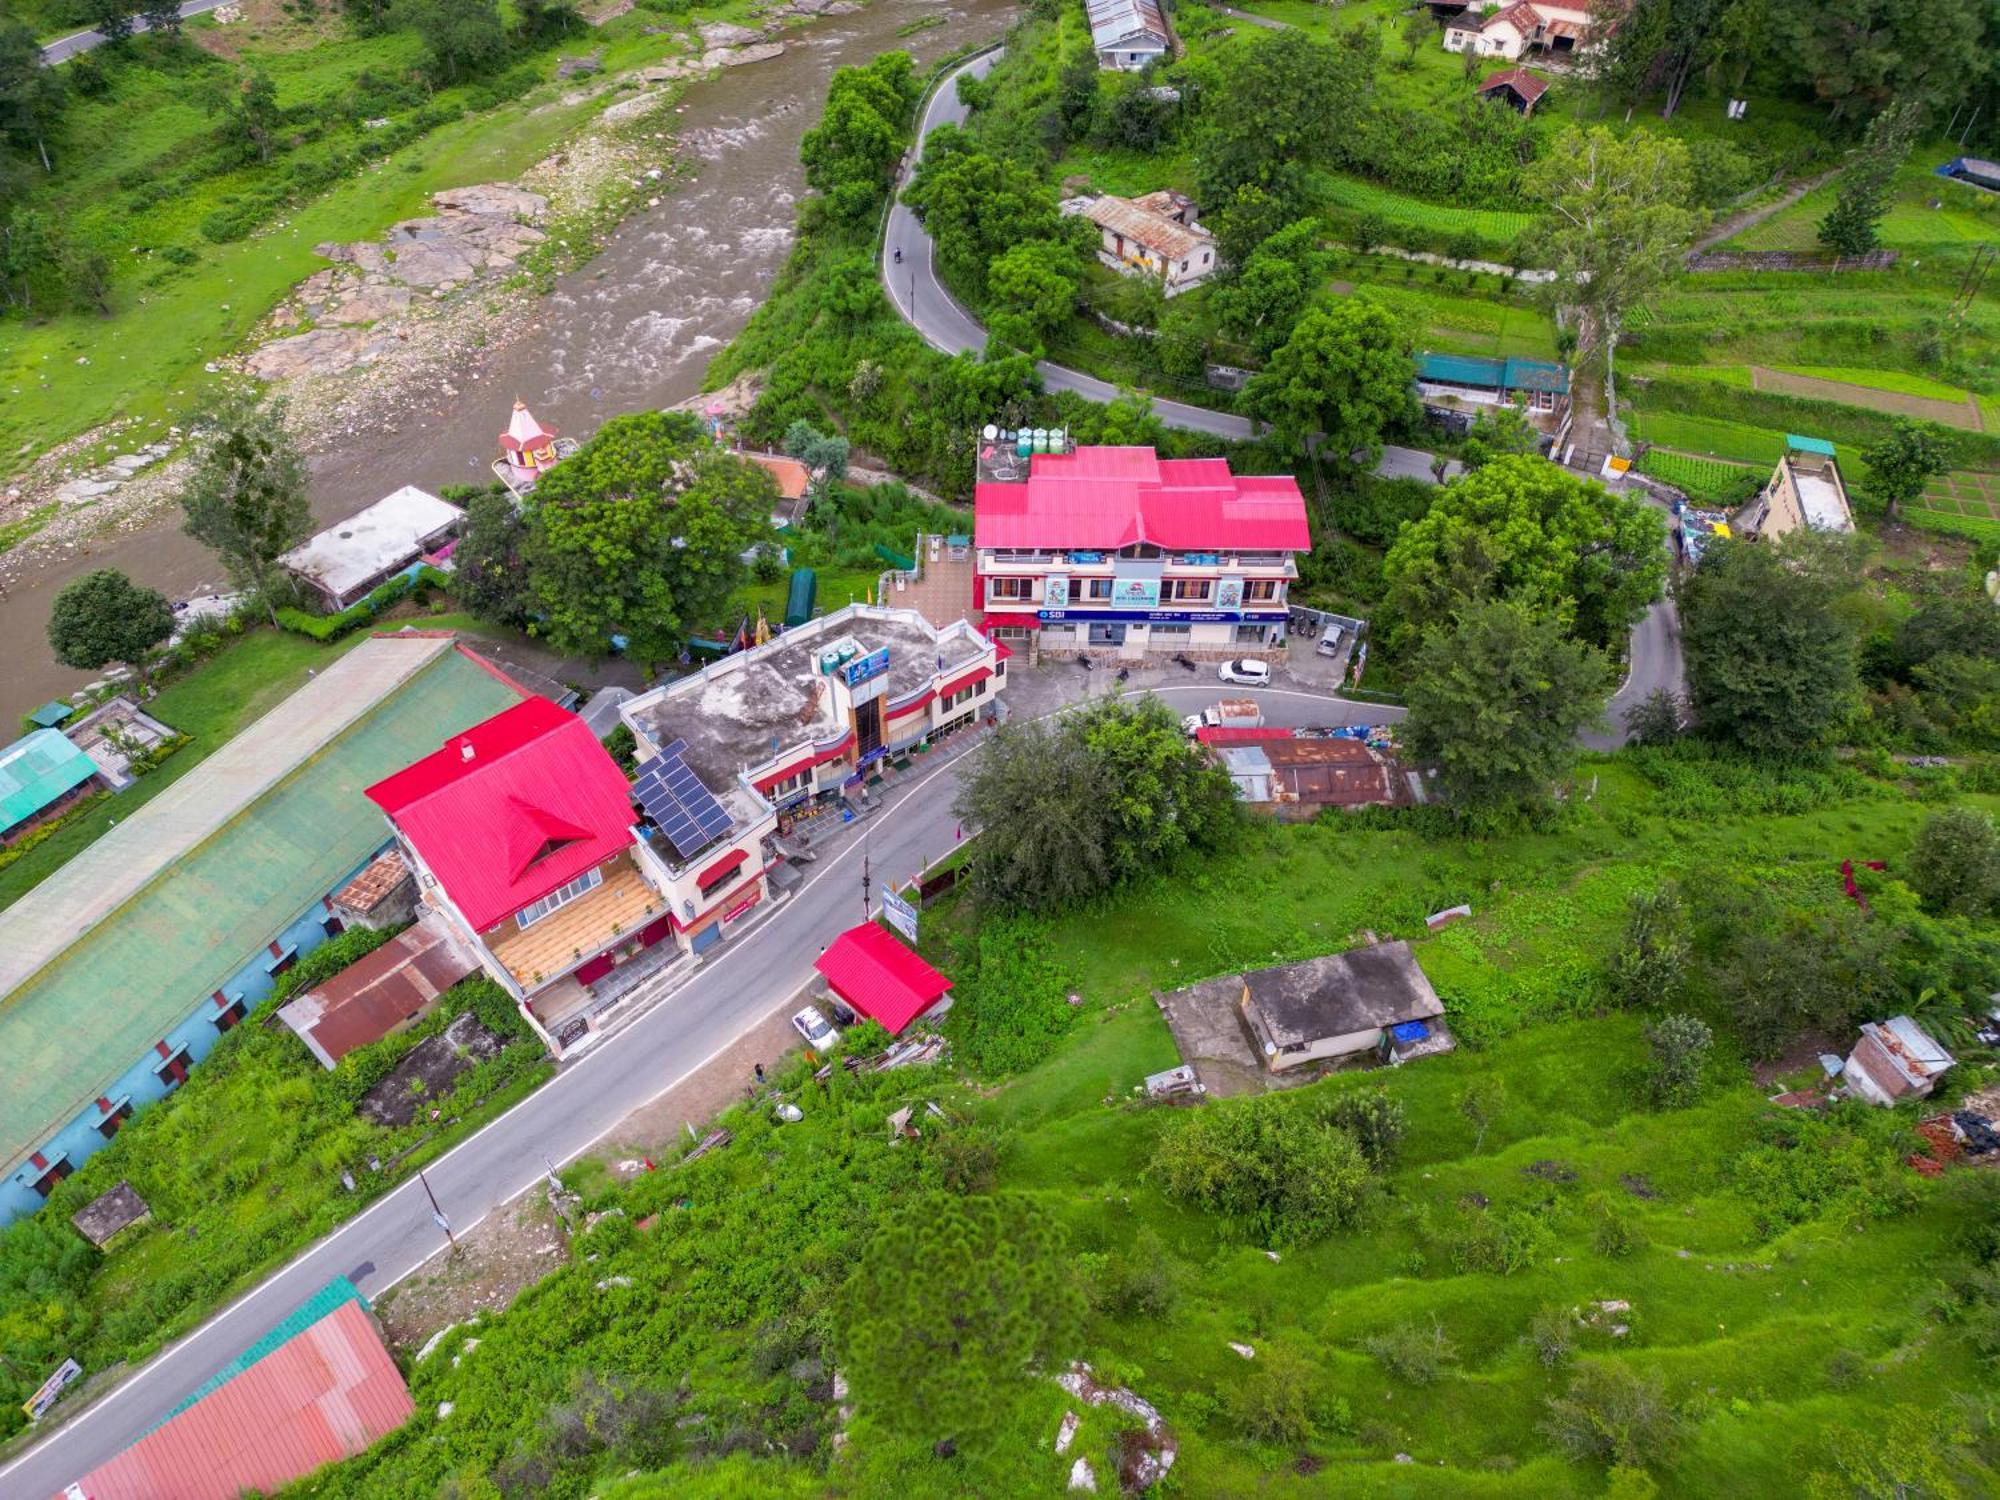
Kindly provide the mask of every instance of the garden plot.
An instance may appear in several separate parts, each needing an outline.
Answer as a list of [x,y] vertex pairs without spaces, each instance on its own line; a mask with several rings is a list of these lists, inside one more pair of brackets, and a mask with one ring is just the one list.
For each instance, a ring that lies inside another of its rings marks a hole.
[[1752,366],[1753,388],[1808,399],[1829,400],[1893,414],[1917,418],[1972,431],[1985,430],[1978,402],[1972,399],[1950,400],[1776,370],[1761,366]]
[[1949,515],[1960,515],[1983,520],[2000,521],[2000,474],[1976,471],[1955,471],[1932,480],[1926,490],[1919,508]]

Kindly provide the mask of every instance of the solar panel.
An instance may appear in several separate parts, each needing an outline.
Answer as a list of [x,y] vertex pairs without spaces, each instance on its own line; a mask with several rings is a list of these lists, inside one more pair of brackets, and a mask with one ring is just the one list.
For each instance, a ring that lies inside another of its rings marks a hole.
[[647,765],[633,787],[634,796],[682,860],[688,860],[731,833],[733,824],[729,814],[683,760],[685,741],[675,740]]

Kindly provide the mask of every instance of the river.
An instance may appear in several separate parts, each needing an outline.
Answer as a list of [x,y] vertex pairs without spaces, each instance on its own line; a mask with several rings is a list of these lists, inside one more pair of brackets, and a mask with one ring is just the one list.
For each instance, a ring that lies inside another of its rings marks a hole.
[[[779,59],[729,70],[687,89],[677,124],[682,155],[694,174],[657,207],[629,217],[592,261],[560,279],[517,338],[487,352],[479,369],[392,432],[363,432],[311,455],[313,517],[323,526],[410,482],[427,488],[485,479],[515,395],[525,398],[545,425],[582,437],[613,415],[668,406],[696,394],[711,356],[737,333],[766,294],[789,248],[803,176],[797,155],[801,137],[818,119],[831,72],[895,48],[909,50],[922,66],[965,42],[999,35],[1015,13],[1012,0],[874,0],[856,15],[821,19],[782,35],[788,49]],[[49,561],[0,596],[0,701],[12,715],[77,687],[90,677],[54,663],[44,637],[50,599],[64,583],[90,569],[113,566],[177,599],[218,590],[224,582],[212,555],[178,531],[178,512],[169,509],[150,526]],[[945,22],[900,39],[897,29],[931,15]]]

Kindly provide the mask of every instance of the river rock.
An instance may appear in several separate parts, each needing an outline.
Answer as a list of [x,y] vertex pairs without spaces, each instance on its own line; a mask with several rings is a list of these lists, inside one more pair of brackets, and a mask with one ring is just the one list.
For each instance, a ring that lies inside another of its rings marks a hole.
[[99,480],[80,479],[70,481],[58,487],[52,496],[59,504],[67,506],[83,504],[113,492],[120,487],[120,481],[116,479]]
[[319,327],[302,334],[274,341],[253,352],[245,361],[248,372],[264,380],[286,379],[306,375],[325,375],[350,369],[372,357],[373,334],[357,327]]
[[621,123],[638,117],[657,107],[663,102],[664,94],[655,90],[642,93],[607,107],[600,116],[601,122],[608,125]]
[[445,283],[468,280],[476,274],[483,255],[475,256],[471,248],[453,239],[422,239],[393,246],[395,258],[390,268],[395,278],[409,286],[429,288]]
[[634,76],[639,83],[646,85],[655,85],[676,81],[703,71],[698,60],[686,59],[640,69]]
[[319,314],[319,321],[343,324],[368,324],[407,312],[412,296],[408,288],[393,286],[373,286],[359,289],[329,306]]
[[762,33],[743,26],[724,22],[703,24],[697,28],[697,33],[705,45],[710,48],[755,44],[762,40]]
[[[774,59],[782,55],[787,50],[785,44],[778,42],[767,42],[740,48],[723,50],[718,60],[722,67],[732,67]],[[711,53],[704,56],[704,64],[715,54]]]
[[548,210],[548,198],[507,183],[490,183],[445,190],[433,195],[433,203],[441,212],[503,217],[532,221],[542,218]]

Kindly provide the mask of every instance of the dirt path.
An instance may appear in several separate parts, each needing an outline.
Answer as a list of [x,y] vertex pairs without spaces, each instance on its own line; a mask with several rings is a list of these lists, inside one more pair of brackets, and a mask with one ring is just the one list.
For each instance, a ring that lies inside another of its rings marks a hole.
[[1706,251],[1790,207],[1810,192],[1839,174],[1837,168],[1798,184],[1769,204],[1744,210],[1729,216],[1694,243],[1689,250],[1690,256]]
[[1920,418],[1969,431],[1984,431],[1984,421],[1976,398],[1969,396],[1960,401],[1890,391],[1824,378],[1790,373],[1754,365],[1751,369],[1753,389],[1810,399],[1827,400],[1901,416]]

